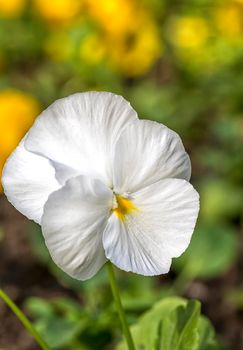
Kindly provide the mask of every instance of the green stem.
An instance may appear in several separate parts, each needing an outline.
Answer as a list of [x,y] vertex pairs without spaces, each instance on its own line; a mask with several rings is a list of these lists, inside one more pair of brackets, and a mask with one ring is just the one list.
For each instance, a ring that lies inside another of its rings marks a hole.
[[106,265],[107,265],[109,277],[110,282],[113,295],[117,310],[122,326],[124,335],[126,339],[128,348],[130,350],[135,350],[134,342],[133,341],[129,328],[126,318],[124,310],[121,302],[119,290],[116,280],[114,271],[112,263],[109,260]]
[[6,294],[1,288],[0,291],[0,296],[3,300],[13,312],[21,322],[29,333],[33,336],[36,341],[40,346],[43,350],[51,350],[51,349],[42,338],[38,332],[35,329],[29,320],[28,320],[24,314],[17,306]]

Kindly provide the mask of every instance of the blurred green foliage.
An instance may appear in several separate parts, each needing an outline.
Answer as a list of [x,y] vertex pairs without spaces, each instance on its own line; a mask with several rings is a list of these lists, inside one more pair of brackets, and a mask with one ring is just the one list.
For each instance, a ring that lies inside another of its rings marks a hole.
[[193,236],[192,240],[188,249],[180,258],[174,260],[174,269],[180,273],[182,271],[184,277],[190,280],[194,278],[210,278],[219,276],[232,266],[236,259],[237,253],[237,241],[235,232],[231,227],[215,225],[213,226],[203,226],[202,228],[198,228]]
[[[215,332],[211,324],[200,312],[200,303],[197,301],[187,301],[181,298],[175,297],[167,297],[155,304],[152,309],[143,314],[131,328],[132,333],[135,343],[136,349],[163,350],[179,349],[182,350],[218,350],[223,349],[216,339]],[[116,315],[112,307],[108,307],[105,312],[98,316],[87,311],[87,308],[82,308],[78,302],[67,298],[58,298],[48,302],[43,299],[37,298],[29,298],[25,305],[26,309],[36,320],[35,324],[36,328],[47,342],[54,349],[72,349],[77,350],[99,348],[103,348],[113,340],[117,335],[117,329]],[[128,348],[125,342],[122,341],[117,345],[117,350],[124,350]]]

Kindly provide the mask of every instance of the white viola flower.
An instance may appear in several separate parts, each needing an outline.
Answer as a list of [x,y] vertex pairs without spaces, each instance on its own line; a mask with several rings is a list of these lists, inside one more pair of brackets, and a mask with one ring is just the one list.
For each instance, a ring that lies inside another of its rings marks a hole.
[[11,203],[23,214],[41,225],[46,244],[55,263],[68,274],[77,279],[84,280],[92,278],[108,259],[121,269],[144,275],[157,275],[167,273],[171,265],[172,258],[180,256],[189,245],[199,211],[199,195],[189,182],[191,171],[190,160],[178,135],[164,125],[150,121],[138,119],[137,114],[127,101],[120,96],[105,92],[89,92],[75,94],[57,101],[40,114],[32,127],[6,162],[2,178],[5,193]]

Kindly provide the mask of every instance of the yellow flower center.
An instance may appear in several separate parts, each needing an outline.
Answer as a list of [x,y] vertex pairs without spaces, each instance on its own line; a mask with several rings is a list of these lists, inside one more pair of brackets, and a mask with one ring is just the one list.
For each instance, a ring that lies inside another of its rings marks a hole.
[[128,214],[131,214],[139,210],[129,198],[126,198],[116,194],[115,196],[116,202],[116,207],[112,209],[113,211],[120,221],[124,222]]

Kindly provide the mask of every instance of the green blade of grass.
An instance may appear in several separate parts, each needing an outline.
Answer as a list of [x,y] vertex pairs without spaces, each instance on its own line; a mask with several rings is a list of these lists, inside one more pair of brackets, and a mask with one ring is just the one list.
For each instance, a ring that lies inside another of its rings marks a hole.
[[42,338],[31,323],[24,314],[18,307],[8,296],[1,288],[0,291],[0,296],[7,305],[17,317],[24,326],[28,332],[32,335],[38,344],[40,345],[41,349],[46,350],[51,350],[51,349]]

